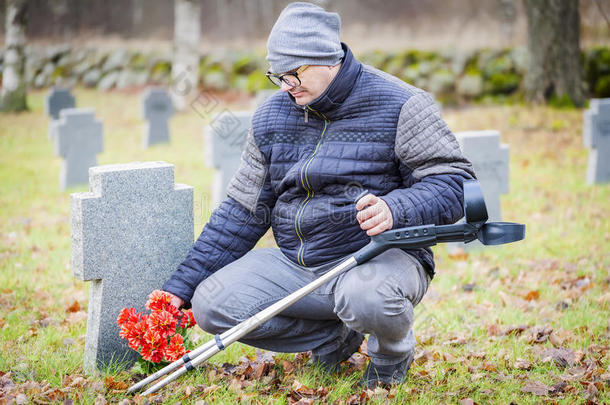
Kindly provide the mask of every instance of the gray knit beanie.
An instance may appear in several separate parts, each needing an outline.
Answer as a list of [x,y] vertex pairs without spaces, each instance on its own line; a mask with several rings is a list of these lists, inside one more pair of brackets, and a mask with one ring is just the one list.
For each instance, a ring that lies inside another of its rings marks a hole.
[[294,70],[303,65],[320,65],[333,66],[339,64],[344,54],[339,38],[340,26],[340,16],[336,13],[326,12],[323,8],[310,3],[296,2],[288,5],[281,13],[272,29],[268,39],[267,46],[268,51],[267,58],[273,73],[282,73]]

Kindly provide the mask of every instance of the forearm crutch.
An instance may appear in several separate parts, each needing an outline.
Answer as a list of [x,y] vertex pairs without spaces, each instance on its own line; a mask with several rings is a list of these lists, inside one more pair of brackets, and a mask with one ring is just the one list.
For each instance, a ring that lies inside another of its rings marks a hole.
[[300,288],[286,297],[230,329],[211,340],[155,373],[130,387],[127,392],[135,391],[173,371],[174,372],[144,392],[143,396],[153,393],[210,358],[231,344],[242,338],[262,324],[280,313],[327,282],[344,272],[373,258],[391,248],[412,249],[432,246],[438,243],[455,242],[470,242],[477,239],[484,245],[499,245],[522,240],[525,236],[525,225],[516,223],[502,222],[487,222],[488,216],[482,192],[477,180],[464,181],[464,201],[465,223],[449,225],[423,225],[390,230],[372,237],[370,242],[351,256],[311,283]]

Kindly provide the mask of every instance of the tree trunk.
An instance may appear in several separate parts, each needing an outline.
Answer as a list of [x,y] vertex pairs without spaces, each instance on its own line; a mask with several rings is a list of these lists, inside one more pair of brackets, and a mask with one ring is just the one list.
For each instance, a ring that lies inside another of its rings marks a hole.
[[500,19],[502,23],[502,30],[504,35],[504,39],[507,45],[508,46],[512,45],[512,40],[513,40],[515,24],[517,15],[516,4],[515,5],[516,0],[499,0],[498,8]]
[[7,0],[6,13],[6,46],[4,60],[4,66],[2,80],[2,88],[0,94],[0,110],[5,111],[20,111],[27,110],[26,95],[25,66],[25,50],[26,40],[25,33],[27,22],[27,0]]
[[526,96],[530,101],[543,103],[551,99],[564,100],[567,96],[575,106],[582,106],[584,102],[581,74],[579,37],[580,33],[579,8],[578,0],[524,0],[528,23],[528,52],[529,56],[528,69],[525,75],[524,82]]
[[172,78],[171,95],[176,109],[181,111],[185,109],[188,103],[196,96],[198,83],[199,63],[199,54],[198,47],[200,39],[200,4],[199,0],[175,0],[174,41],[174,51],[172,67]]

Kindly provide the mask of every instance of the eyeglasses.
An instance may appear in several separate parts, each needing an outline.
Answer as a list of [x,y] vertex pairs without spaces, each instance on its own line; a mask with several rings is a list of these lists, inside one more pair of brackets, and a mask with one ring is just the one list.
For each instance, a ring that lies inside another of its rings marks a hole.
[[289,72],[281,75],[275,74],[268,71],[266,74],[267,78],[276,86],[281,87],[282,83],[283,82],[291,88],[297,87],[301,85],[301,81],[298,76],[302,72],[310,66],[308,65],[303,65],[293,72]]

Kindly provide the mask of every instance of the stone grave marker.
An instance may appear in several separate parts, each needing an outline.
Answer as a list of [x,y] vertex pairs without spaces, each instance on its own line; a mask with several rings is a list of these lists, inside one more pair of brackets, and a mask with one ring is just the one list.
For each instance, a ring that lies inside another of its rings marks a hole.
[[241,111],[233,112],[228,110],[224,110],[213,118],[210,124],[204,128],[204,137],[206,161],[211,166],[217,169],[213,182],[212,189],[212,201],[213,207],[217,207],[226,196],[226,192],[229,182],[239,167],[241,155],[243,150],[249,129],[251,125],[252,113],[247,111]]
[[143,136],[143,147],[146,148],[158,143],[167,143],[170,141],[168,120],[174,115],[174,109],[171,98],[166,90],[162,88],[147,88],[142,99],[142,118],[146,120],[146,123]]
[[[490,221],[502,221],[501,211],[500,196],[509,192],[509,146],[500,143],[500,132],[493,130],[484,131],[468,131],[454,133],[463,153],[472,163],[478,180],[482,189]],[[454,249],[458,247],[468,250],[475,248],[479,248],[483,246],[480,242],[475,241],[467,244],[460,243],[450,244],[449,248]]]
[[54,87],[46,95],[44,104],[45,112],[51,119],[47,135],[49,139],[53,138],[55,132],[56,122],[60,117],[60,112],[61,110],[75,107],[75,97],[71,94],[69,89],[56,88]]
[[60,114],[60,118],[55,124],[54,130],[55,154],[63,158],[60,174],[60,190],[64,190],[68,187],[84,184],[88,182],[88,168],[98,165],[96,155],[103,151],[103,126],[100,120],[95,119],[93,109],[74,109],[63,109]]
[[588,184],[594,184],[610,182],[610,98],[604,99],[592,99],[590,102],[590,109],[584,112],[583,138],[585,147],[590,148],[588,165],[586,178]]
[[174,184],[174,166],[163,162],[138,162],[127,164],[120,164],[94,167],[89,170],[90,192],[71,194],[71,229],[72,263],[74,275],[78,279],[91,282],[84,359],[84,368],[89,372],[123,360],[128,364],[134,361],[138,356],[119,335],[117,316],[122,308],[133,307],[138,312],[150,313],[144,309],[148,296],[154,289],[160,289],[186,255],[193,243],[193,187],[181,184]]

